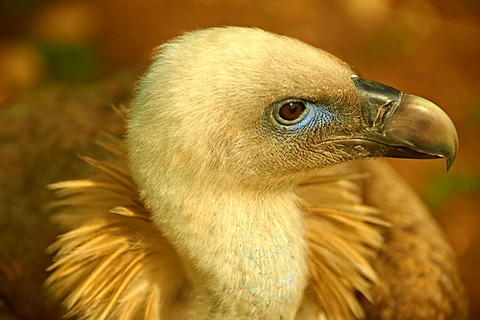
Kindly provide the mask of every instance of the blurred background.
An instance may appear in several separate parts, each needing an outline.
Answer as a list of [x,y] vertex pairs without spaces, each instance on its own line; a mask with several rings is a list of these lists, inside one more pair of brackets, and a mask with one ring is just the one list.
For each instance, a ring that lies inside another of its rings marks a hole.
[[[432,100],[444,109],[454,121],[459,132],[460,150],[455,165],[447,174],[444,161],[398,160],[391,161],[424,199],[442,226],[459,259],[471,301],[472,319],[480,319],[480,129],[480,1],[474,0],[265,0],[190,0],[165,1],[156,0],[128,1],[124,0],[0,0],[0,319],[31,318],[39,309],[53,313],[40,299],[43,271],[49,260],[43,254],[45,246],[53,240],[57,231],[48,222],[48,213],[41,207],[52,197],[43,186],[54,181],[84,176],[89,170],[76,158],[76,154],[95,154],[101,152],[92,145],[101,130],[121,134],[123,127],[110,108],[110,104],[127,103],[135,81],[147,65],[153,48],[165,41],[188,30],[221,25],[253,26],[298,38],[332,53],[351,64],[362,76]],[[15,318],[11,313],[12,309],[18,310]]]

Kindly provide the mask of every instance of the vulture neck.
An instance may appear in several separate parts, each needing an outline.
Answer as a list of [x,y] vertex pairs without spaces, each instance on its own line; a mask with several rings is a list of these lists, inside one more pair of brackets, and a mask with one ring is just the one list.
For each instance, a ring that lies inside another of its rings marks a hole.
[[168,194],[164,194],[169,200],[162,199],[162,208],[154,217],[155,222],[173,245],[183,260],[190,283],[184,294],[188,310],[196,310],[188,317],[196,317],[200,314],[208,315],[208,319],[250,319],[254,318],[277,319],[293,319],[301,301],[307,280],[306,251],[302,221],[302,215],[297,204],[297,199],[293,191],[214,190],[204,187],[194,188],[190,184],[187,195],[184,188],[168,188]]

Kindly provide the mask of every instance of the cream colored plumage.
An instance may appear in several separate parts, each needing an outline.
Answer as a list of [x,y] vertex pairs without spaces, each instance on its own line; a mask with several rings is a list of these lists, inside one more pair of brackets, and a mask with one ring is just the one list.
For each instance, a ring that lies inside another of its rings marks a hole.
[[[410,222],[434,224],[421,204],[400,181],[393,190],[372,197],[368,192],[382,184],[382,164],[347,161],[370,156],[445,157],[451,163],[456,152],[456,134],[448,117],[430,103],[381,85],[358,78],[347,65],[329,54],[298,41],[256,29],[227,27],[208,29],[186,34],[162,46],[157,53],[154,62],[140,82],[129,110],[119,109],[128,124],[124,150],[123,142],[110,138],[101,145],[112,153],[112,159],[105,161],[84,158],[101,173],[97,178],[60,182],[50,186],[60,198],[54,205],[61,208],[55,219],[67,230],[49,249],[57,254],[47,284],[50,293],[65,304],[67,316],[97,319],[323,319],[363,318],[367,315],[401,317],[404,308],[421,318],[464,316],[463,289],[450,250],[434,226],[428,237],[415,237],[425,242],[420,248],[440,245],[434,264],[427,256],[416,259],[416,249],[412,247],[410,266],[434,265],[435,279],[416,274],[416,285],[428,282],[433,295],[419,305],[404,305],[412,293],[399,298],[396,289],[395,267],[381,258],[395,253],[391,238],[411,227]],[[390,194],[408,197],[409,209],[395,208],[396,197]],[[411,130],[419,120],[435,124],[420,133]],[[420,104],[425,113],[411,116],[404,111],[417,112]]]

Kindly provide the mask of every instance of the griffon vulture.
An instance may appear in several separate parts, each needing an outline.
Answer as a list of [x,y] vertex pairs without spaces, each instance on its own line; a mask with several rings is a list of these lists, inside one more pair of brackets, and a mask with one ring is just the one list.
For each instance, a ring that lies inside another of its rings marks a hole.
[[111,159],[83,159],[98,170],[99,175],[84,180],[64,181],[50,185],[58,197],[55,219],[65,231],[48,250],[56,254],[46,286],[50,295],[63,302],[66,317],[93,319],[342,319],[369,318],[396,319],[460,319],[466,317],[465,293],[453,254],[435,223],[419,199],[384,162],[358,159],[369,157],[445,158],[449,168],[455,159],[458,144],[456,130],[447,115],[433,103],[382,84],[361,78],[345,63],[326,52],[291,38],[252,28],[220,27],[187,33],[161,46],[156,52],[153,63],[139,82],[131,106],[119,110],[127,122],[124,142],[112,137],[100,143],[113,154]]

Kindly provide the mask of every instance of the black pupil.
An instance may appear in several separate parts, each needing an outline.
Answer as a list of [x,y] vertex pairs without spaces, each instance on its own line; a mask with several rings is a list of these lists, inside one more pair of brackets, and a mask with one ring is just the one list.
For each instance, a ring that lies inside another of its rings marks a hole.
[[303,102],[289,102],[285,104],[279,109],[279,114],[281,118],[285,120],[290,121],[297,119],[303,112],[305,110],[305,106]]

